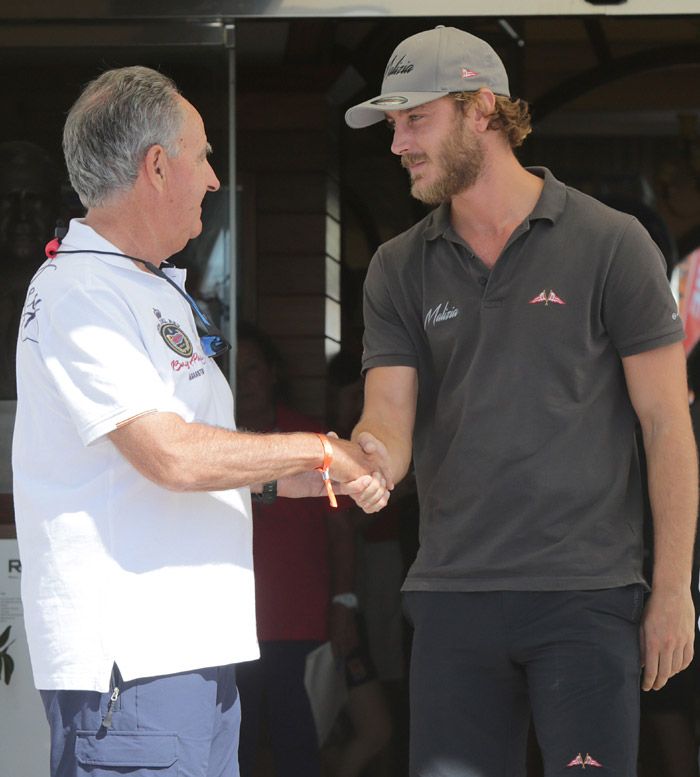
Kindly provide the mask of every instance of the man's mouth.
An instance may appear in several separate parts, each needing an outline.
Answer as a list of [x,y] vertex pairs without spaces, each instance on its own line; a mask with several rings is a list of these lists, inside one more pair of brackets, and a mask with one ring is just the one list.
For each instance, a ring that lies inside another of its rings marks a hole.
[[402,165],[409,173],[413,177],[419,172],[428,161],[426,156],[405,155],[401,160]]

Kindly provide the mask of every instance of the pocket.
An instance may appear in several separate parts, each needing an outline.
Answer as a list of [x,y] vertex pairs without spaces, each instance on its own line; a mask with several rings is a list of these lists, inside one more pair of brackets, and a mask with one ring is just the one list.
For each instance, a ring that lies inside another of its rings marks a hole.
[[76,731],[75,753],[78,766],[78,775],[90,775],[90,777],[106,777],[129,770],[138,770],[143,777],[152,774],[156,777],[176,777],[178,770],[178,734],[172,733],[137,731],[107,731],[101,730],[97,732],[89,731]]
[[645,601],[645,587],[641,584],[631,584],[626,586],[604,589],[594,589],[585,593],[589,601],[587,609],[594,614],[616,617],[634,625],[639,625]]
[[639,623],[640,622],[646,599],[645,595],[646,591],[645,586],[641,584],[633,584],[631,587],[633,591],[632,618],[635,623]]

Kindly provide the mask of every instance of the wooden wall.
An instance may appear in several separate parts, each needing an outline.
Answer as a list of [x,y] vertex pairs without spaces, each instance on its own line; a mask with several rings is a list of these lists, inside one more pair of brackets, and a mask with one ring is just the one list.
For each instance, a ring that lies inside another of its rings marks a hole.
[[274,339],[287,360],[294,407],[322,420],[325,416],[325,382],[326,358],[340,347],[340,213],[336,142],[331,129],[336,126],[323,94],[275,93],[240,94],[237,102],[239,183],[241,190],[241,286],[240,317],[257,324]]

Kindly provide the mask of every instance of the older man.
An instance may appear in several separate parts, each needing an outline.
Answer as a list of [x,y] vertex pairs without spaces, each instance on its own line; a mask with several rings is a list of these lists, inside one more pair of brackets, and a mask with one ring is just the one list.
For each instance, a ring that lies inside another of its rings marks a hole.
[[131,67],[107,72],[88,85],[69,113],[64,130],[64,151],[71,181],[87,210],[86,218],[72,221],[66,237],[49,248],[50,257],[32,279],[23,311],[18,348],[18,405],[13,454],[18,538],[23,565],[23,601],[35,682],[41,691],[52,734],[51,775],[57,777],[86,773],[181,774],[214,777],[238,775],[236,752],[239,712],[233,663],[256,657],[249,486],[264,497],[322,495],[332,477],[367,510],[379,509],[389,496],[372,460],[355,444],[309,433],[260,435],[235,432],[231,392],[213,358],[228,345],[182,289],[182,272],[160,264],[201,232],[201,200],[220,185],[207,159],[210,151],[201,117],[169,79],[147,68]]
[[[355,128],[386,120],[393,134],[392,149],[409,173],[413,197],[437,208],[415,226],[382,246],[371,262],[365,289],[365,410],[354,434],[368,449],[385,452],[397,482],[406,471],[413,453],[421,507],[420,550],[405,582],[406,606],[415,626],[411,673],[411,777],[521,777],[528,718],[531,707],[548,777],[590,767],[621,777],[636,776],[640,667],[644,665],[642,688],[658,689],[692,659],[694,623],[689,581],[697,505],[697,464],[688,411],[681,322],[665,278],[663,257],[638,222],[562,184],[545,168],[522,168],[513,151],[531,131],[527,104],[511,97],[504,65],[488,43],[455,28],[442,27],[417,34],[399,44],[387,66],[380,96],[349,109],[345,120]],[[636,417],[643,430],[656,541],[652,592],[644,606],[641,564],[642,492],[634,435]]]

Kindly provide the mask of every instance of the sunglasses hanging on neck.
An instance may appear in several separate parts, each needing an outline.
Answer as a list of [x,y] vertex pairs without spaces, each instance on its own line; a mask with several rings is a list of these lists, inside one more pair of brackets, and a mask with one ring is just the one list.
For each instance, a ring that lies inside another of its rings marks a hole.
[[92,254],[114,256],[127,259],[141,264],[151,273],[163,279],[173,287],[189,304],[193,312],[202,348],[206,356],[213,357],[221,356],[231,349],[231,345],[221,332],[208,318],[202,311],[194,299],[168,276],[161,268],[148,261],[118,252],[85,249],[81,250],[61,250],[61,242],[68,230],[62,226],[57,226],[54,238],[46,245],[46,257],[51,258],[64,254]]

